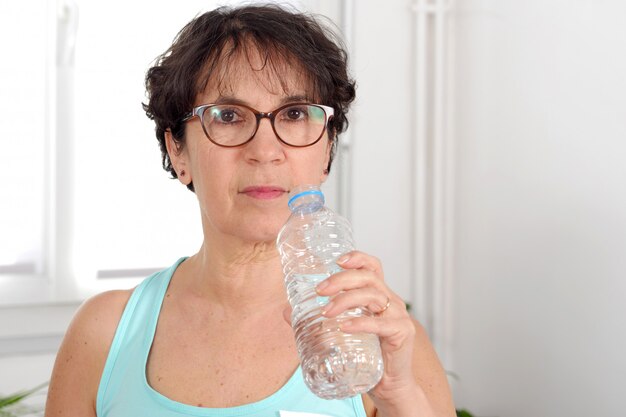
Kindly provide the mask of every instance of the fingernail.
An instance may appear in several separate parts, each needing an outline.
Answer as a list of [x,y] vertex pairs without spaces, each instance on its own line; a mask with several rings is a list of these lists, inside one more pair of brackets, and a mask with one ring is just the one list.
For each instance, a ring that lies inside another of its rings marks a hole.
[[326,281],[328,280],[324,280],[316,286],[316,290],[318,293],[329,285],[330,284]]
[[337,262],[338,264],[342,264],[346,263],[349,259],[350,257],[347,255],[343,255],[343,256],[339,258]]
[[352,322],[351,320],[347,320],[340,323],[340,327],[341,329],[348,328],[351,326]]

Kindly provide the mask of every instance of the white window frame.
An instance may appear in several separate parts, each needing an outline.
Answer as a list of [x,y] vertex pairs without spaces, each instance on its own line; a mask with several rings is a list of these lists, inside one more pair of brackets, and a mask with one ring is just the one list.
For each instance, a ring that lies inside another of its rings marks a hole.
[[[82,283],[74,269],[74,251],[72,238],[75,225],[73,219],[75,192],[73,185],[74,150],[75,146],[72,120],[62,115],[73,115],[73,72],[74,46],[77,33],[78,6],[71,0],[48,0],[46,13],[49,30],[46,48],[46,74],[45,147],[43,229],[43,270],[41,274],[20,273],[18,264],[14,272],[0,273],[0,310],[10,311],[30,306],[35,307],[45,305],[76,305],[94,294],[111,289],[132,288],[154,270],[128,271],[131,275],[141,275],[136,278],[117,278],[125,271],[112,271],[101,273],[99,278]],[[345,134],[333,168],[333,173],[326,186],[331,201],[335,201],[337,210],[349,216],[349,151],[350,145],[349,134]],[[345,18],[351,16],[352,0],[295,0],[292,2],[300,7],[326,15],[343,27],[350,29],[351,25]]]

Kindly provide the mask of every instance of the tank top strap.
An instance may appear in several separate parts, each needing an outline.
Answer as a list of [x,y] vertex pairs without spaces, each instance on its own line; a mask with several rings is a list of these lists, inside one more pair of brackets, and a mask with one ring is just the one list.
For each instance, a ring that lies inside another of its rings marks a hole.
[[132,390],[145,384],[145,367],[154,337],[163,300],[174,272],[179,265],[187,258],[182,256],[170,267],[152,274],[140,283],[133,291],[128,301],[117,328],[105,365],[97,393],[96,408],[98,416],[106,415],[103,408],[105,404],[110,404],[113,397],[124,387]]

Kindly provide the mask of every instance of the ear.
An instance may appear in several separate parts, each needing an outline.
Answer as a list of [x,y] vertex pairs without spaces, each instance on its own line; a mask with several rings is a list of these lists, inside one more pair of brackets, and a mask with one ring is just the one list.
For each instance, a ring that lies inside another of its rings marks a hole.
[[325,157],[321,169],[322,167],[321,183],[324,183],[328,177],[329,174],[328,167],[330,160],[332,150],[335,143],[335,139],[331,140],[329,139],[327,143],[327,147],[325,153]]
[[173,137],[171,130],[167,129],[165,133],[165,137],[166,147],[172,166],[175,171],[180,182],[187,186],[192,180],[191,171],[189,168],[187,153],[181,145],[181,143],[176,141]]

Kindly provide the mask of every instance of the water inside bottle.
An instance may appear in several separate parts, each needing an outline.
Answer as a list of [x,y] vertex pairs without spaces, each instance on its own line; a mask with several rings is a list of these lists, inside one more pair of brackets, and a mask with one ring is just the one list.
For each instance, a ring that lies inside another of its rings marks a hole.
[[322,398],[331,399],[344,398],[368,391],[379,381],[383,371],[379,341],[376,335],[363,333],[359,334],[347,334],[338,329],[342,321],[355,317],[372,314],[367,310],[360,308],[349,310],[334,318],[325,318],[321,313],[330,298],[319,296],[315,290],[317,284],[331,275],[342,270],[336,265],[323,274],[293,274],[288,281],[287,290],[291,304],[295,305],[292,315],[292,325],[295,331],[297,347],[300,355],[303,374],[306,383],[312,391]]

